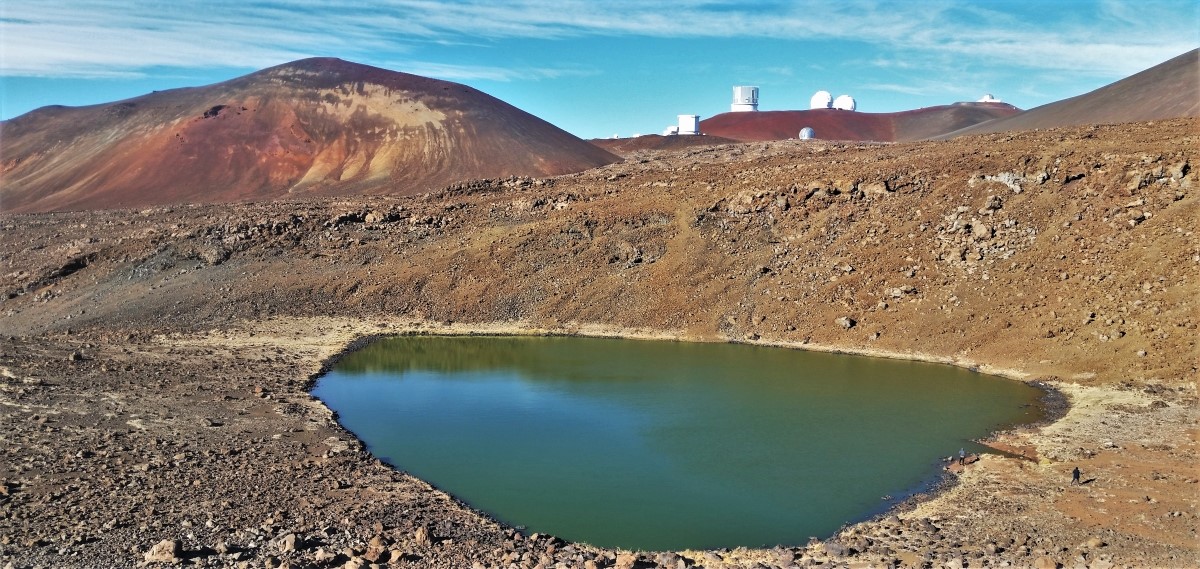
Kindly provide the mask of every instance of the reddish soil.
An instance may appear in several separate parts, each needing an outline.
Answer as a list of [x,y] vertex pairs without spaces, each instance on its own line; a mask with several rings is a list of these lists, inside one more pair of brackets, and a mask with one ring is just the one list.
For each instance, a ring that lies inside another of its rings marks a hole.
[[628,156],[643,151],[668,151],[696,147],[714,146],[734,143],[738,141],[717,136],[705,135],[676,135],[672,136],[652,135],[645,135],[633,138],[601,139],[591,139],[591,143],[613,153],[623,156]]
[[136,207],[181,203],[209,203],[354,194],[409,194],[431,190],[464,179],[513,176],[548,176],[575,172],[613,162],[618,158],[537,118],[470,87],[328,58],[296,61],[210,86],[157,92],[116,103],[77,108],[45,107],[0,124],[4,142],[0,202],[7,213]]

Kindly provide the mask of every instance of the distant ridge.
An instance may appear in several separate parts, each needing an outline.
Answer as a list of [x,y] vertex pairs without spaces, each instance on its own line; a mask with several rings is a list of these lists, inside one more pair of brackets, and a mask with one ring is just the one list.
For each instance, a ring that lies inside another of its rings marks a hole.
[[717,136],[667,135],[650,134],[629,138],[615,138],[591,139],[589,142],[606,150],[623,156],[640,151],[650,150],[663,151],[671,151],[689,148],[737,143],[738,141]]
[[614,162],[619,158],[513,106],[467,86],[329,58],[311,58],[277,66],[209,86],[161,91],[114,103],[75,108],[48,106],[0,123],[4,143],[0,160],[0,210],[6,213],[132,207],[192,202],[213,203],[325,195],[417,193],[468,179],[520,176],[549,176],[575,172]]
[[983,122],[1020,113],[1020,109],[1004,103],[971,103],[967,102],[892,113],[867,113],[834,109],[824,109],[722,113],[700,122],[701,131],[707,134],[742,141],[761,141],[797,138],[802,127],[813,127],[817,139],[834,140],[892,142],[921,140]]
[[997,119],[951,132],[939,137],[944,139],[962,135],[991,133],[1095,124],[1115,124],[1200,115],[1200,49],[1195,49],[1146,70],[1085,94],[1037,107],[1010,117]]

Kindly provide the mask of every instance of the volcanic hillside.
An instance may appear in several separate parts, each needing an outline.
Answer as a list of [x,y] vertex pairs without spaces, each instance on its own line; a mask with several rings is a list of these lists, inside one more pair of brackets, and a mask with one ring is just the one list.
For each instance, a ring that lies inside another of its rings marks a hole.
[[833,140],[891,142],[922,140],[983,122],[1020,113],[1020,109],[1004,103],[957,103],[945,105],[893,113],[868,113],[831,109],[722,113],[700,122],[701,130],[707,134],[742,141],[761,141],[797,138],[801,129],[812,126],[818,139]]
[[672,151],[695,147],[702,147],[737,143],[738,141],[717,136],[663,135],[652,134],[628,138],[591,139],[591,143],[618,155],[627,157],[636,153],[644,151]]
[[1083,95],[1048,104],[1011,116],[968,127],[941,137],[948,138],[965,134],[980,134],[1094,124],[1116,124],[1192,116],[1200,116],[1200,49],[1195,49],[1156,66]]
[[292,62],[214,85],[157,92],[115,103],[76,108],[44,107],[0,124],[4,142],[0,207],[5,213],[132,207],[180,203],[207,203],[327,195],[372,194],[411,194],[468,179],[560,175],[611,163],[618,158],[542,120],[470,87],[328,58],[315,58]]

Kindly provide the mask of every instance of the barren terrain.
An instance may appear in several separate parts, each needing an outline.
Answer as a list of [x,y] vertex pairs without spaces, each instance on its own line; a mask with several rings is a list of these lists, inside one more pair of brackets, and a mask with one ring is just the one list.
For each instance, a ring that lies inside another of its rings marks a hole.
[[[877,144],[783,141],[630,153],[625,162],[552,179],[506,178],[462,183],[414,197],[361,197],[0,217],[0,441],[0,566],[127,567],[148,561],[210,566],[574,567],[1007,566],[1057,567],[1196,566],[1198,558],[1196,387],[1199,249],[1196,177],[1197,119],[967,137],[948,142]],[[1027,457],[987,455],[952,476],[956,483],[884,518],[850,526],[835,536],[801,537],[773,549],[637,553],[604,550],[514,531],[370,456],[306,390],[330,358],[373,335],[410,332],[591,334],[759,343],[945,362],[1050,385],[1065,395],[1070,409],[1054,423],[999,434],[994,444]],[[1076,465],[1086,484],[1069,484]]]

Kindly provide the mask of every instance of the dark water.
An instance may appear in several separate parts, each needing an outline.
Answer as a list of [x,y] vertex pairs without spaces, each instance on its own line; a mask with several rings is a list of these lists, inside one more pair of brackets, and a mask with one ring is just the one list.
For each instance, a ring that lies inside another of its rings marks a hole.
[[1037,388],[949,366],[751,346],[575,338],[403,337],[379,342],[348,356],[318,383],[313,393],[339,414],[341,423],[363,440],[374,454],[508,523],[596,545],[650,550],[800,544],[811,536],[826,537],[842,525],[878,513],[890,503],[883,496],[904,496],[931,482],[942,456],[980,449],[968,441],[1001,427],[1037,419]]

